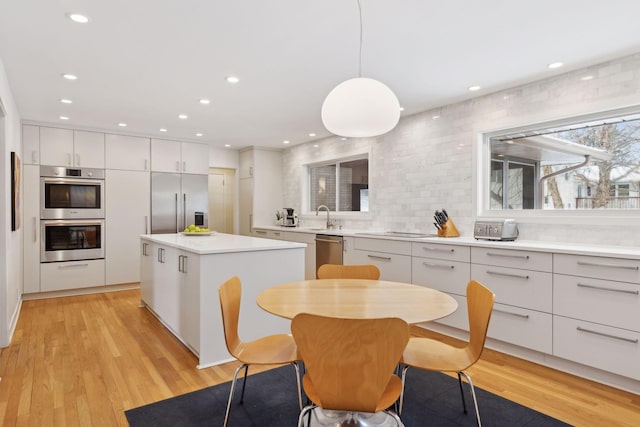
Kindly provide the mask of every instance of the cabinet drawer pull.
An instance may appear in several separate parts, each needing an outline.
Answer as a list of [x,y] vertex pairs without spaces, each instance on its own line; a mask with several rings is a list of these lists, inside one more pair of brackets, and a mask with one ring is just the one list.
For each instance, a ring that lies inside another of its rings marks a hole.
[[489,256],[505,257],[510,258],[517,258],[524,259],[528,260],[531,257],[528,255],[523,255],[507,254],[490,252],[486,252],[486,255]]
[[630,266],[614,264],[604,263],[599,263],[582,261],[578,261],[577,263],[578,265],[587,266],[603,267],[612,268],[624,269],[635,270],[639,270],[640,268],[639,266]]
[[36,150],[32,150],[31,154],[32,163],[37,163],[37,155],[36,157],[37,152]]
[[145,171],[148,170],[148,159],[144,159],[144,169]]
[[182,273],[187,273],[187,269],[186,268],[187,264],[186,262],[188,257],[183,255],[179,255],[178,260],[178,271]]
[[147,243],[143,243],[142,248],[142,255],[144,256],[148,256],[148,253],[147,248],[148,250],[149,244]]
[[258,234],[267,234],[267,232],[262,230],[255,230],[255,233]]
[[423,250],[431,251],[436,252],[454,253],[456,251],[453,249],[446,249],[440,248],[426,247],[422,246]]
[[33,217],[32,226],[32,230],[33,242],[37,242],[37,230],[36,221],[37,223],[36,217]]
[[391,257],[387,257],[371,255],[368,255],[369,258],[382,260],[389,261],[391,260]]
[[634,339],[623,337],[596,331],[588,329],[583,328],[579,325],[576,329],[579,331],[588,333],[601,336],[620,340],[633,343],[638,343],[638,338]]
[[639,295],[640,291],[636,290],[630,290],[611,288],[592,285],[587,284],[577,283],[578,288],[579,287],[593,289],[608,291],[622,293],[637,295]]
[[280,236],[282,234],[279,232],[274,232],[274,235]]
[[529,315],[528,314],[524,314],[508,311],[495,308],[494,307],[493,311],[501,313],[518,317],[528,319],[529,317]]
[[518,278],[527,280],[529,279],[529,275],[522,275],[511,273],[506,273],[493,271],[487,270],[486,273],[490,275],[495,275],[509,277]]
[[428,267],[442,268],[447,269],[454,269],[455,267],[454,265],[440,264],[433,263],[423,262],[423,266],[424,265]]
[[79,268],[87,267],[90,265],[87,263],[85,263],[83,264],[62,265],[59,265],[58,268],[60,269]]
[[158,248],[158,254],[157,259],[159,263],[163,263],[165,262],[165,258],[164,254],[165,250],[162,248]]

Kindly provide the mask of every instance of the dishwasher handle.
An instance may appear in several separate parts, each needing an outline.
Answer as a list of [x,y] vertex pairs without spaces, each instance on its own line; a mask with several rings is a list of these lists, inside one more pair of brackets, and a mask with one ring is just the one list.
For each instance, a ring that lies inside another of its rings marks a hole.
[[323,239],[315,238],[316,243],[317,242],[334,243],[338,244],[342,244],[342,241],[340,240],[335,240]]

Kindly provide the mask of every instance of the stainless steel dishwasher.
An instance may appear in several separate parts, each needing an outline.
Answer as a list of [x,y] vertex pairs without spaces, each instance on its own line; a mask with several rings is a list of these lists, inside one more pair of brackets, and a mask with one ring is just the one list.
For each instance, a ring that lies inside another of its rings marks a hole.
[[341,236],[317,234],[315,239],[316,243],[316,278],[317,276],[317,271],[320,266],[326,264],[334,264],[343,265],[343,237]]

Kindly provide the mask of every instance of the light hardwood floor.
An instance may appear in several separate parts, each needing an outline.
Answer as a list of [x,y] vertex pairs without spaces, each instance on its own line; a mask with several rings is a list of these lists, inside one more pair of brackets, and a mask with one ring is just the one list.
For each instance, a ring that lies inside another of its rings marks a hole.
[[[163,328],[147,310],[139,307],[139,292],[135,290],[82,296],[30,301],[24,301],[17,328],[10,346],[2,350],[0,366],[0,425],[5,426],[127,426],[124,410],[230,380],[237,363],[233,363],[201,370],[195,368],[197,360],[188,350]],[[640,426],[640,396],[620,391],[492,351],[485,351],[482,360],[469,371],[477,386],[577,426]]]

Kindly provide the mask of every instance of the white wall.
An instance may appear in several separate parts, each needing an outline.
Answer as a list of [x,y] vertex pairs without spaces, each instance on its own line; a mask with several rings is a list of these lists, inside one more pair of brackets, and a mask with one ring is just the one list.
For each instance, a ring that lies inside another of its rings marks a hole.
[[0,348],[8,345],[18,317],[22,284],[22,256],[23,250],[22,243],[23,227],[16,231],[11,232],[11,203],[10,154],[13,150],[21,156],[22,152],[20,117],[12,95],[3,64],[0,59],[0,107],[4,115],[4,124],[0,128],[0,160],[2,165],[0,177],[0,186],[2,197],[2,209],[0,209]]
[[[354,152],[370,151],[370,215],[367,219],[355,221],[344,215],[341,221],[345,228],[434,232],[432,215],[436,209],[446,208],[462,235],[471,235],[475,213],[476,157],[480,132],[523,125],[633,105],[640,105],[640,53],[595,66],[403,118],[395,129],[380,137],[342,141],[335,137],[291,147],[283,155],[284,204],[301,211],[301,165],[324,159],[336,158]],[[561,222],[522,221],[519,226],[521,239],[637,246],[640,233],[640,214],[622,228],[618,224],[590,225]],[[308,216],[302,220],[304,226],[315,225],[315,216]],[[586,75],[594,75],[593,79],[586,81],[580,79]]]

